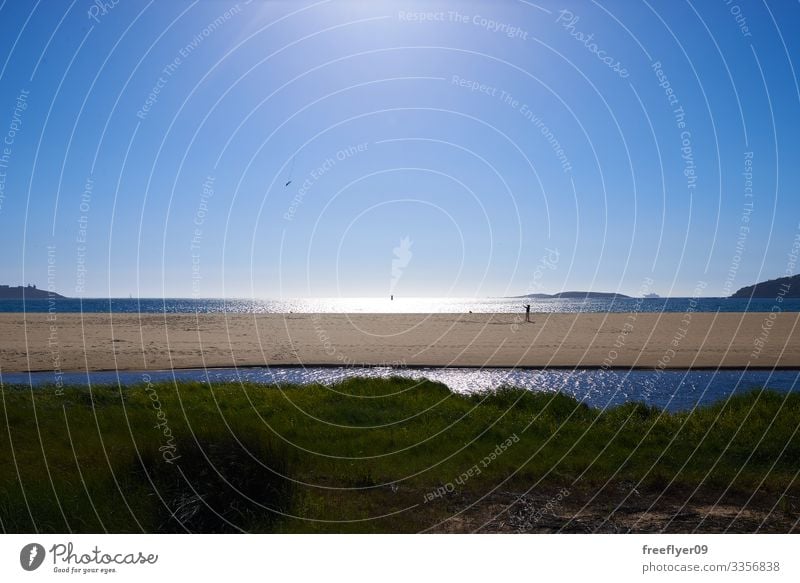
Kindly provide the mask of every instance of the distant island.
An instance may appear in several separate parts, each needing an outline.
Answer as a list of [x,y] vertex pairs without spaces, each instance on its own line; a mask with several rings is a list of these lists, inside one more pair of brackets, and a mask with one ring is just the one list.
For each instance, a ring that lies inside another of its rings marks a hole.
[[800,274],[792,276],[783,277],[754,284],[754,285],[743,287],[730,296],[732,298],[770,298],[774,299],[779,297],[786,298],[800,298]]
[[659,294],[655,293],[648,293],[643,296],[646,299],[658,299],[662,297]]
[[630,299],[630,296],[622,294],[606,292],[571,291],[570,291],[553,294],[536,293],[519,296],[515,296],[516,298],[539,299]]
[[66,299],[65,296],[46,290],[39,289],[34,285],[29,284],[26,286],[18,286],[12,287],[8,285],[0,285],[0,299]]

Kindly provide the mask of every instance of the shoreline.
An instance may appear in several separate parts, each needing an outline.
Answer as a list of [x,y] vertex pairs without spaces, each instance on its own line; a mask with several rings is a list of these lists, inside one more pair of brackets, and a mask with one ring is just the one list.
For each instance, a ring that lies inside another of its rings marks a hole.
[[528,324],[520,314],[156,314],[62,313],[56,314],[0,313],[0,334],[5,339],[0,354],[0,370],[4,373],[173,370],[265,367],[426,368],[513,369],[704,370],[800,370],[800,313],[741,312],[643,313],[535,313]]
[[[234,366],[217,366],[199,367],[191,366],[156,369],[91,369],[89,373],[112,373],[117,372],[149,374],[154,373],[167,373],[175,371],[208,371],[263,369],[366,369],[385,368],[395,370],[487,370],[556,371],[588,371],[605,370],[615,372],[633,371],[696,372],[737,371],[800,371],[800,365],[788,365],[768,366],[752,365],[748,367],[738,366],[726,366],[668,367],[658,368],[650,366],[616,366],[604,367],[599,365],[577,366],[564,365],[542,366],[463,365],[443,366],[415,364],[407,365],[372,364],[352,365],[303,363],[305,364],[246,364]],[[12,372],[7,370],[6,374],[53,374],[53,369],[33,369]],[[75,374],[86,373],[85,368],[75,370],[60,370],[65,374]]]

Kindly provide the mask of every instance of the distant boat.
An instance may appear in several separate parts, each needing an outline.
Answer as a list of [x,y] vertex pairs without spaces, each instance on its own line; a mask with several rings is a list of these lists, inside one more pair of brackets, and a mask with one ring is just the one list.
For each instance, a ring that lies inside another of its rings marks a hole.
[[646,299],[658,299],[662,297],[655,293],[649,293],[642,296]]
[[516,298],[545,299],[574,299],[578,300],[599,299],[630,299],[627,295],[609,292],[570,291],[553,294],[536,293],[519,296],[512,296]]

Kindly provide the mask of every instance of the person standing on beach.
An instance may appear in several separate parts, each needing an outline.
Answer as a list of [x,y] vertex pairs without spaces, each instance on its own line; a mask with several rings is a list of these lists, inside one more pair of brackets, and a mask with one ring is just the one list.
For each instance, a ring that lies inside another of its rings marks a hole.
[[530,322],[530,313],[531,305],[529,304],[525,304],[527,305],[524,305],[526,312],[526,322]]

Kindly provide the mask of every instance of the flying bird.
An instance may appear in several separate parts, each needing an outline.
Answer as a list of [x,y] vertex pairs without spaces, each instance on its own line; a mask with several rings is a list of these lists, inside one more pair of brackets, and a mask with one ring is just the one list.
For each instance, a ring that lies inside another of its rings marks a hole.
[[295,160],[294,156],[291,161],[289,170],[288,175],[288,179],[285,184],[285,187],[287,187],[291,184],[293,180],[292,178]]

